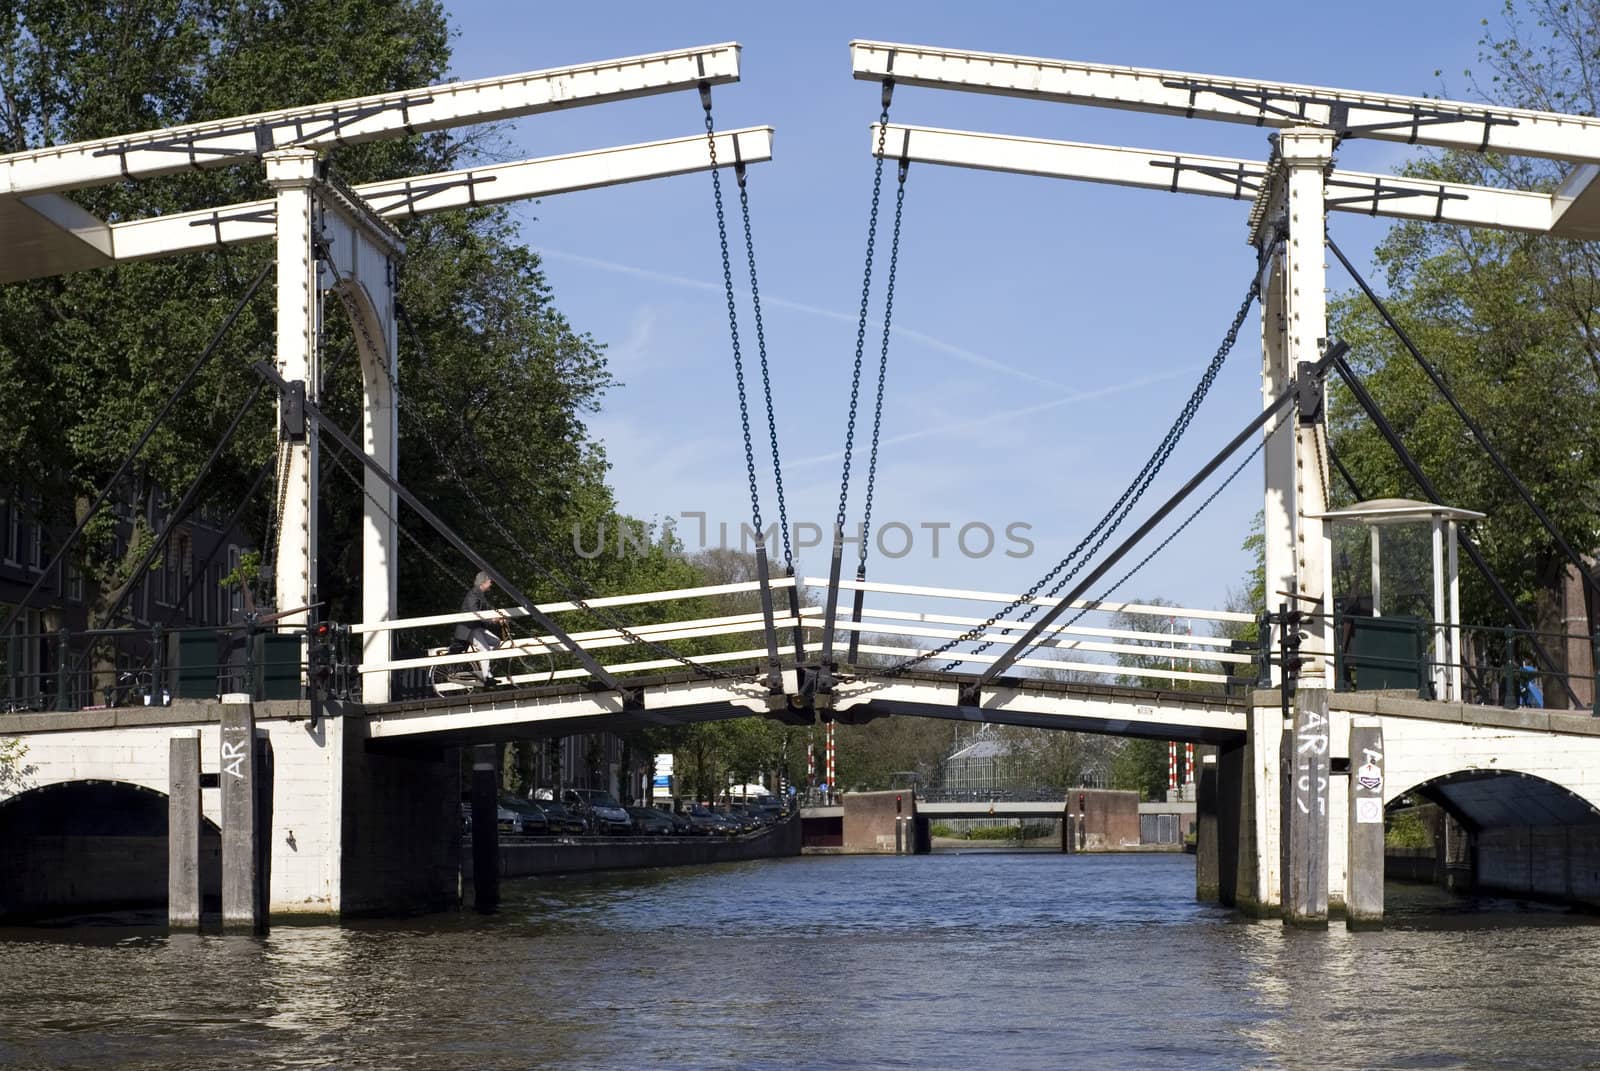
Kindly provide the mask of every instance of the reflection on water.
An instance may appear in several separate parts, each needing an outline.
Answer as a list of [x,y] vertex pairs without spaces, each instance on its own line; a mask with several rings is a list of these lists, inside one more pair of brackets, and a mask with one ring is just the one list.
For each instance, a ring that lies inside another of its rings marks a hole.
[[0,933],[0,1067],[822,1068],[1217,1068],[1260,1067],[1536,1068],[1600,1066],[1600,931],[1579,915],[1488,900],[1460,901],[1424,887],[1390,886],[1391,927],[1380,933],[1303,933],[1194,903],[1190,857],[980,855],[903,858],[818,858],[509,883],[499,916],[445,915],[397,923],[275,929],[267,939],[164,934],[159,928],[97,925]]

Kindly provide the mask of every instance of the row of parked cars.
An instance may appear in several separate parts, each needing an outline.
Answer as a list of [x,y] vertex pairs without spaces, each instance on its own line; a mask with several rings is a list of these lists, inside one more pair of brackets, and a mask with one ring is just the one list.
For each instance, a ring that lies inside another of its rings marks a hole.
[[[763,829],[784,817],[781,801],[774,797],[761,797],[728,805],[725,810],[715,810],[699,802],[679,801],[677,810],[646,806],[624,806],[603,790],[566,789],[559,798],[524,798],[510,794],[501,794],[496,821],[502,832],[533,836],[606,835],[663,836],[736,835]],[[463,820],[470,829],[471,804],[462,803]]]

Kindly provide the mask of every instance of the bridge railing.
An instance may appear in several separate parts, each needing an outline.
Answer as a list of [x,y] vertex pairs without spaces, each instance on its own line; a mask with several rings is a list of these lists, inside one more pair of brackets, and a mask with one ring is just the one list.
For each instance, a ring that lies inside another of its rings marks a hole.
[[[1192,632],[1192,623],[1238,630],[1257,621],[1253,614],[1142,603],[1077,600],[1069,605],[1081,613],[1044,629],[1033,652],[1014,663],[1025,670],[1055,674],[1226,687],[1242,677],[1255,678],[1256,654],[1237,650],[1232,636]],[[858,653],[887,662],[920,656],[985,624],[989,616],[907,608],[939,601],[954,610],[964,603],[977,603],[988,613],[1007,606],[1017,597],[1012,593],[842,580],[840,588],[869,596],[857,621],[853,609],[839,613],[834,626],[846,634],[859,633]],[[966,664],[967,671],[994,663],[1022,632],[1002,622],[978,633],[949,652],[927,662],[924,668],[936,669],[950,663]],[[1042,609],[1059,605],[1060,599],[1041,597],[1034,600]],[[1177,632],[1177,621],[1190,621],[1190,631]],[[825,579],[806,577],[805,584],[825,585]],[[991,645],[986,653],[971,649],[980,644]],[[1150,626],[1129,629],[1129,620]],[[902,639],[929,643],[893,642]]]
[[[1313,652],[1333,657],[1335,691],[1397,689],[1414,690],[1419,698],[1505,706],[1548,706],[1595,711],[1595,697],[1600,695],[1600,630],[1588,633],[1516,628],[1511,626],[1466,624],[1457,625],[1420,616],[1355,614],[1338,611],[1331,615],[1305,610],[1295,612],[1286,628],[1282,613],[1265,615],[1262,636],[1272,636],[1268,646],[1272,662],[1280,667]],[[1299,621],[1330,620],[1334,639],[1332,652],[1301,650],[1292,641]]]
[[[305,694],[306,681],[317,675],[314,667],[308,667],[306,628],[262,628],[247,623],[215,627],[166,628],[162,626],[35,632],[14,631],[0,640],[0,713],[83,710],[124,706],[166,705],[176,698],[204,699],[240,692],[258,699],[298,699]],[[337,660],[329,649],[326,673],[317,679],[321,686],[340,695],[354,680],[335,673]]]
[[[1017,662],[1023,673],[1052,673],[1217,688],[1257,675],[1254,651],[1240,651],[1232,637],[1176,630],[1177,621],[1236,628],[1256,620],[1245,613],[1125,602],[1078,602],[1079,616],[1046,629],[1035,652]],[[669,604],[682,603],[701,614],[692,617],[569,631],[568,636],[617,674],[681,669],[683,657],[709,665],[761,662],[766,658],[763,613],[750,607],[758,599],[759,583],[753,581],[592,599],[581,605],[568,601],[541,604],[536,608],[562,625],[610,617],[589,610],[635,609],[660,616]],[[528,616],[518,607],[497,611],[455,612],[350,626],[353,638],[393,633],[392,655],[365,659],[359,673],[390,673],[428,681],[427,690],[439,692],[472,686],[473,670],[486,667],[499,682],[521,686],[577,680],[588,676],[553,634],[510,635],[510,625]],[[971,602],[999,609],[1015,599],[1008,593],[844,580],[842,589],[863,594],[862,611],[840,610],[834,621],[840,657],[854,635],[859,670],[920,656],[984,624],[986,617],[952,612]],[[792,631],[798,627],[813,655],[824,623],[822,601],[825,577],[774,580],[772,588],[781,593],[798,584],[806,592],[796,615],[785,610],[775,615],[784,665],[793,665]],[[992,663],[999,655],[970,649],[985,642],[1003,650],[1018,633],[1000,624],[975,635],[921,668],[937,670],[950,660],[973,668]],[[461,623],[506,630],[495,650],[451,650],[452,633]],[[733,601],[738,613],[704,613],[720,601]],[[1130,621],[1150,620],[1149,627],[1126,627]],[[1059,600],[1040,598],[1042,607],[1055,606]]]

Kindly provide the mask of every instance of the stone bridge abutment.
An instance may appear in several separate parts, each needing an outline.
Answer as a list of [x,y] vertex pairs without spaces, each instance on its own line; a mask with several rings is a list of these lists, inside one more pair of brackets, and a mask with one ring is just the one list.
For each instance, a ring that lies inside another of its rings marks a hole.
[[[266,911],[272,917],[312,919],[413,912],[454,906],[459,899],[460,774],[457,748],[417,746],[402,754],[369,750],[366,718],[331,716],[312,721],[305,702],[254,703],[256,733],[271,754],[270,783],[257,834],[265,848]],[[218,892],[210,861],[222,823],[222,778],[226,777],[221,728],[224,704],[180,701],[167,708],[126,708],[5,718],[0,735],[16,736],[26,745],[24,790],[0,804],[0,835],[8,848],[0,858],[0,915],[36,913],[42,903],[93,906],[98,883],[81,875],[120,867],[127,880],[121,902],[166,902],[170,742],[179,735],[199,734],[202,892],[209,902]]]

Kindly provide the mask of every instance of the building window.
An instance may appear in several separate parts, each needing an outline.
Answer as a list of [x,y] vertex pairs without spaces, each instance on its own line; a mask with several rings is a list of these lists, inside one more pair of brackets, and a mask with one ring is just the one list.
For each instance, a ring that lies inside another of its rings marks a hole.
[[[228,585],[228,620],[236,619],[234,615],[242,614],[243,610],[242,585],[236,581]],[[230,575],[236,575],[240,565],[241,554],[240,547],[234,544],[230,544],[228,550],[228,566]]]
[[84,577],[80,568],[74,564],[69,562],[66,566],[66,597],[71,601],[80,603],[84,602]]
[[4,540],[4,557],[6,562],[13,565],[21,565],[23,561],[23,552],[26,526],[23,521],[20,505],[14,500],[9,504],[4,531],[0,535]]
[[43,525],[39,523],[28,525],[28,563],[31,569],[36,572],[41,571],[44,565],[43,540]]
[[[28,610],[19,616],[8,636],[0,637],[0,667],[4,672],[0,680],[0,693],[8,700],[32,700],[40,694],[40,659],[42,618],[37,610]],[[0,605],[0,614],[9,615],[12,607]]]

